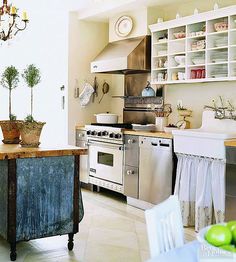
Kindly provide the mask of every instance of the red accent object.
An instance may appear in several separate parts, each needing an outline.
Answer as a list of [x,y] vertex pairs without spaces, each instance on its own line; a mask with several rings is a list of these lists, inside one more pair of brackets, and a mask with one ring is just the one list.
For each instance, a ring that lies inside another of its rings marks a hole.
[[191,79],[196,79],[197,70],[191,70]]

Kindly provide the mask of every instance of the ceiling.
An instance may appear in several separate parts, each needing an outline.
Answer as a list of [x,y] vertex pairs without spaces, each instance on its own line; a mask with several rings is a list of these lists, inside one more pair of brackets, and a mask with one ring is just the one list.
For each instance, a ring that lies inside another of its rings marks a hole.
[[81,0],[77,0],[77,8],[79,15],[79,19],[94,20],[102,20],[106,21],[107,20],[112,16],[117,13],[128,11],[145,7],[154,6],[162,6],[175,3],[191,2],[193,0],[118,0],[120,1],[114,0],[86,0],[88,1]]

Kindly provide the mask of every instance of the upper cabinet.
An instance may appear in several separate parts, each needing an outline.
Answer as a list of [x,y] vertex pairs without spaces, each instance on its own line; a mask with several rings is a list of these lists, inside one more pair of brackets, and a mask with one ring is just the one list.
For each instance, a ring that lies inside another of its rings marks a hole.
[[173,20],[152,25],[150,27],[152,34],[152,84],[190,83],[199,82],[224,81],[229,81],[236,80],[236,6],[231,6],[213,11],[198,14]]

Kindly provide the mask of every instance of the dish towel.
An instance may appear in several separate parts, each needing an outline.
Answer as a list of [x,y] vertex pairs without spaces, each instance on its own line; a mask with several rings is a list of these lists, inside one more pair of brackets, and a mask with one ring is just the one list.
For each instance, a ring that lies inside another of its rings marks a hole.
[[91,96],[94,92],[94,88],[88,83],[85,83],[84,86],[83,90],[80,95],[79,98],[81,106],[85,106],[89,103]]

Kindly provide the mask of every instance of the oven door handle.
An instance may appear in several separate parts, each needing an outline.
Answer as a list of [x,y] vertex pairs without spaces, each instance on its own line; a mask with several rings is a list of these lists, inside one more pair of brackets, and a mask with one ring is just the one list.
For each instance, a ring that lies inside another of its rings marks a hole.
[[100,142],[93,142],[95,141],[91,142],[92,141],[88,142],[88,146],[102,146],[106,148],[115,149],[119,149],[117,150],[123,151],[124,149],[124,145],[116,144],[111,144]]

